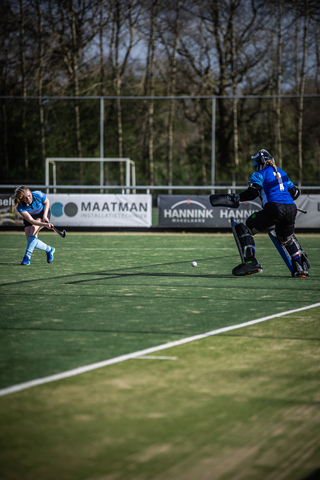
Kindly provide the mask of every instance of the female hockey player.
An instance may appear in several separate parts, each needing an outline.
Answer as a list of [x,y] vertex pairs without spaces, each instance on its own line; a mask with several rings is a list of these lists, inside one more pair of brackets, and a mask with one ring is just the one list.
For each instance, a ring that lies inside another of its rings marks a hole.
[[38,232],[44,227],[52,229],[53,225],[49,223],[50,215],[50,205],[49,200],[43,192],[39,191],[35,191],[31,192],[29,188],[25,186],[20,186],[15,191],[14,196],[16,208],[24,220],[25,232],[27,240],[27,248],[23,259],[20,265],[29,265],[31,256],[35,247],[46,252],[48,264],[52,262],[55,249],[37,238]]
[[310,264],[295,235],[295,221],[297,213],[297,207],[293,201],[300,196],[300,191],[291,181],[283,170],[276,166],[274,159],[267,150],[262,149],[252,157],[254,166],[257,170],[252,174],[247,190],[238,194],[231,195],[232,201],[239,206],[239,202],[252,200],[260,196],[262,203],[262,210],[254,213],[248,217],[245,224],[241,223],[236,225],[235,229],[242,249],[245,262],[233,269],[232,274],[237,275],[246,275],[259,272],[262,268],[255,256],[255,248],[254,235],[274,227],[277,239],[284,246],[290,257],[293,269],[292,277],[307,277]]

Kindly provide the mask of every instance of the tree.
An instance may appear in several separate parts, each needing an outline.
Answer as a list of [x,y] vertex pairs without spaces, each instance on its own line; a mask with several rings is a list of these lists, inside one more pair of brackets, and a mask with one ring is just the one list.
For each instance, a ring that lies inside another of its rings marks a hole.
[[23,103],[22,120],[23,141],[24,147],[24,165],[27,170],[29,166],[29,155],[27,135],[27,97],[27,82],[26,61],[25,54],[26,50],[25,41],[25,5],[23,0],[19,0],[19,11],[20,39],[20,64],[22,84]]
[[[97,1],[75,0],[65,0],[67,1],[57,3],[53,2],[48,10],[48,27],[51,31],[51,38],[54,44],[52,52],[51,66],[55,65],[59,69],[60,77],[60,85],[65,90],[69,90],[74,97],[80,97],[80,82],[84,83],[87,71],[88,73],[86,51],[97,34],[99,26],[99,17],[97,14],[99,10],[99,5]],[[74,99],[74,111],[76,142],[76,155],[82,158],[81,124],[79,100]],[[65,87],[64,78],[68,80]]]
[[[0,177],[13,182],[23,179],[34,183],[43,178],[43,162],[46,155],[89,156],[99,153],[99,105],[96,100],[84,100],[89,94],[112,97],[104,109],[106,116],[106,152],[116,156],[127,156],[135,159],[140,182],[153,185],[158,182],[172,184],[199,183],[208,185],[212,130],[212,97],[216,97],[216,178],[218,183],[247,181],[249,154],[267,143],[279,162],[291,162],[291,169],[300,182],[315,179],[315,171],[320,171],[319,122],[316,100],[303,99],[302,93],[319,93],[319,32],[320,6],[318,0],[218,0],[74,0],[18,0],[14,1],[2,0],[0,7],[0,84],[1,92],[0,140]],[[86,167],[81,178],[85,182],[91,179],[91,168]],[[284,100],[279,98],[282,93],[298,95],[298,99]],[[132,101],[132,96],[143,96],[143,101]],[[130,94],[130,101],[120,98]],[[158,99],[164,95],[170,95],[166,100]],[[119,182],[124,183],[123,170]]]
[[36,8],[38,24],[38,29],[37,33],[39,50],[38,51],[38,72],[37,76],[38,82],[39,110],[40,132],[40,137],[42,158],[42,162],[43,168],[45,165],[46,151],[45,128],[44,114],[43,97],[44,71],[44,54],[45,56],[44,47],[43,22],[41,4],[40,0],[36,0]]
[[165,72],[163,76],[165,82],[168,78],[166,92],[169,97],[172,97],[168,101],[169,105],[168,109],[167,126],[167,171],[168,185],[173,185],[173,146],[174,140],[173,138],[174,126],[175,106],[176,100],[173,98],[176,94],[177,68],[177,52],[180,33],[181,0],[177,0],[172,3],[171,1],[166,5],[162,15],[163,21],[158,26],[159,37],[164,48],[167,59]]
[[231,93],[236,94],[239,85],[244,84],[251,77],[251,72],[257,65],[268,57],[268,50],[266,44],[268,37],[255,39],[256,24],[264,26],[263,18],[265,14],[264,2],[246,2],[242,0],[231,0],[224,2],[214,0],[210,2],[200,1],[188,7],[197,21],[197,35],[192,31],[193,39],[183,39],[181,53],[189,63],[197,79],[192,81],[202,85],[202,92],[208,95],[217,95],[218,114],[217,131],[218,149],[220,153],[219,164],[219,173],[236,171],[239,165],[238,152],[238,127],[237,102],[234,97],[231,110],[228,102],[223,98]]
[[147,24],[147,36],[148,40],[147,47],[147,57],[145,71],[144,95],[151,97],[148,101],[147,124],[147,129],[143,128],[146,133],[145,141],[147,145],[147,150],[149,165],[149,184],[154,186],[154,107],[155,85],[155,67],[156,33],[156,26],[157,16],[159,12],[159,6],[160,0],[150,0],[150,3],[146,2]]
[[[109,52],[110,52],[109,59],[112,70],[112,82],[114,93],[116,98],[117,133],[118,139],[118,154],[119,158],[124,158],[123,137],[122,106],[120,97],[123,79],[130,57],[131,50],[134,46],[134,31],[140,15],[141,7],[132,0],[111,0],[109,5],[110,11],[111,25],[112,35],[111,33]],[[120,167],[120,184],[124,184],[124,171],[122,161]],[[122,62],[119,56],[122,55]]]
[[283,12],[283,0],[274,0],[274,6],[272,1],[271,8],[275,9],[277,13],[275,16],[276,22],[271,32],[275,32],[274,36],[276,45],[272,61],[272,68],[275,88],[273,93],[277,96],[274,100],[274,105],[275,119],[274,126],[275,148],[275,157],[280,167],[282,167],[282,155],[281,132],[281,100],[280,96],[281,92],[282,66],[282,41],[283,34],[282,30]]
[[[0,6],[0,50],[1,54],[0,69],[0,90],[3,95],[8,95],[9,74],[12,67],[12,61],[10,57],[10,53],[14,49],[11,40],[12,31],[13,29],[11,25],[12,13],[9,2],[3,2]],[[1,177],[5,179],[9,171],[9,155],[8,134],[9,128],[7,103],[3,98],[1,101],[2,124],[1,133],[1,139],[2,147],[0,149],[3,154],[3,162],[0,162],[0,169],[2,165]]]
[[[307,40],[309,17],[309,2],[306,0],[305,4],[296,9],[297,15],[296,26],[297,24],[297,33],[296,37],[297,41],[296,54],[296,73],[297,91],[299,96],[298,105],[298,175],[298,183],[301,187],[303,175],[303,150],[302,143],[303,121],[303,113],[304,100],[303,96],[305,88],[306,71],[307,49]],[[299,51],[298,46],[299,36],[298,31],[301,12],[303,16],[302,53],[301,64],[299,68]]]

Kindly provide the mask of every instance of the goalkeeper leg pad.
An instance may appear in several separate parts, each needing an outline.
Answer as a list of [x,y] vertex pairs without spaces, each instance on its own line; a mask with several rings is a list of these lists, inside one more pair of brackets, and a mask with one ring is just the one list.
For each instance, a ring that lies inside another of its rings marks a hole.
[[238,238],[241,248],[243,256],[243,257],[246,262],[252,260],[255,256],[255,244],[253,236],[250,234],[248,229],[245,224],[241,223],[235,225],[235,232]]
[[309,269],[311,266],[307,256],[294,234],[291,238],[284,246],[291,258],[292,265],[293,269],[292,276],[301,276],[305,277],[309,275]]
[[233,222],[232,229],[235,239],[240,255],[242,263],[243,264],[239,265],[232,270],[232,274],[237,276],[241,276],[246,275],[262,272],[262,267],[256,259],[255,256],[255,244],[253,236],[249,232],[248,228],[243,223],[237,224]]
[[299,249],[302,263],[303,264],[305,263],[308,270],[311,266],[311,265],[308,259],[307,255],[302,248],[298,240],[294,234],[292,237],[293,242],[295,242],[295,243]]

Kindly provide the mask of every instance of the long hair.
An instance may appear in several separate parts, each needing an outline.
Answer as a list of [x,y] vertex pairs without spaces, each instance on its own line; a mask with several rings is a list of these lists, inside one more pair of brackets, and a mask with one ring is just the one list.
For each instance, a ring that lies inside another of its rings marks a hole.
[[269,159],[268,161],[267,159],[263,167],[264,168],[268,166],[271,166],[274,170],[276,173],[276,178],[280,178],[281,176],[277,169],[277,167],[274,161],[273,161]]
[[15,205],[16,206],[23,200],[25,193],[29,190],[31,190],[26,186],[21,186],[17,188],[16,189],[14,193],[14,197]]

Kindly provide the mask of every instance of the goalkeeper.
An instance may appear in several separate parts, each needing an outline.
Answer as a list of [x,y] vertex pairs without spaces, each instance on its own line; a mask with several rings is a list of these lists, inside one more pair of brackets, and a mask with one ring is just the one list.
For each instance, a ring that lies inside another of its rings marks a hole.
[[231,270],[234,275],[246,275],[259,272],[262,268],[255,256],[255,248],[254,235],[274,227],[278,241],[283,244],[290,256],[293,269],[292,277],[307,277],[310,264],[295,235],[295,223],[297,212],[297,208],[294,202],[300,195],[300,191],[291,181],[283,170],[277,167],[273,158],[267,150],[261,149],[253,158],[253,166],[256,170],[251,176],[248,189],[243,192],[229,196],[235,207],[239,207],[239,202],[253,200],[259,196],[262,202],[262,210],[254,213],[246,219],[246,223],[240,223],[235,226],[236,233],[238,237],[245,262]]

